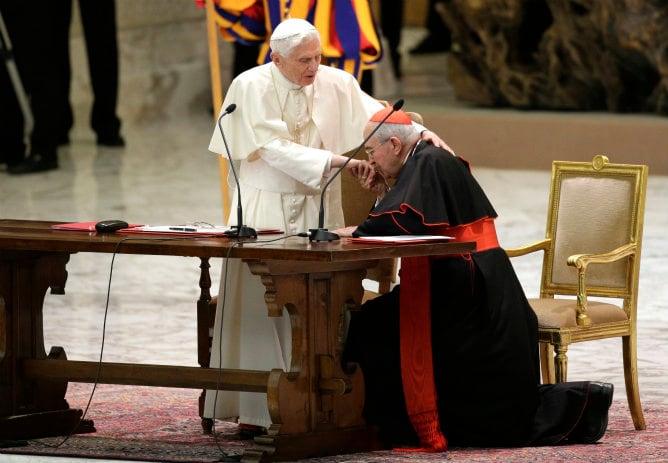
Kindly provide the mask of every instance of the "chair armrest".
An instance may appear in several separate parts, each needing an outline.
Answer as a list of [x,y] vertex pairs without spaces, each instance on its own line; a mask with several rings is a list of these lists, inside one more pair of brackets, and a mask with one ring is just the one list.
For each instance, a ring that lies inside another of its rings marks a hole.
[[567,264],[576,268],[578,272],[577,311],[577,324],[580,326],[587,326],[591,324],[587,311],[586,269],[589,264],[598,264],[615,262],[620,259],[637,253],[637,244],[633,243],[628,243],[617,248],[609,252],[600,254],[578,254],[567,257]]
[[516,257],[525,255],[534,252],[542,250],[542,251],[546,251],[551,245],[551,239],[547,238],[540,241],[531,244],[516,248],[512,248],[504,249],[508,257]]
[[582,268],[584,272],[589,264],[604,263],[610,263],[633,254],[636,254],[637,250],[637,244],[633,243],[628,243],[617,248],[609,252],[601,254],[577,254],[568,257],[567,262],[568,265],[575,267],[579,269]]

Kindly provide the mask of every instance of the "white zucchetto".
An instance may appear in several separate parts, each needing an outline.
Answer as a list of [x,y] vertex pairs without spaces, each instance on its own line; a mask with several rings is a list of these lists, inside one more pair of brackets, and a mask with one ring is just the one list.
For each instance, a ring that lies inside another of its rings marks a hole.
[[277,25],[271,36],[271,40],[283,40],[315,29],[314,25],[303,19],[293,18],[289,18]]

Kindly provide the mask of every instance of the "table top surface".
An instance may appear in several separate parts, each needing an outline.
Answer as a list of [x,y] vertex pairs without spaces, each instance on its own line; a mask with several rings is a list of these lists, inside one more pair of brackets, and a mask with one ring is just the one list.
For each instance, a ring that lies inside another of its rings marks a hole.
[[223,257],[274,260],[298,260],[320,262],[339,262],[387,258],[467,253],[475,250],[475,244],[466,242],[439,242],[390,244],[373,244],[352,242],[345,238],[330,242],[312,242],[306,237],[279,235],[261,235],[256,239],[182,235],[176,236],[154,235],[147,233],[133,234],[55,230],[50,227],[60,222],[25,220],[0,219],[0,249],[10,251],[64,252],[68,253],[85,252],[208,257]]

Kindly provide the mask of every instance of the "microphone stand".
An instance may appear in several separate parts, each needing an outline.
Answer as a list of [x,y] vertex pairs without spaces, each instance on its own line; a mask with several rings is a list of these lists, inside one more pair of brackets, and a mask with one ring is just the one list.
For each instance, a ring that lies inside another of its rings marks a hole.
[[394,112],[400,109],[404,103],[404,99],[399,99],[392,105],[392,109],[378,124],[369,134],[359,146],[354,150],[351,153],[343,164],[327,182],[324,186],[320,197],[319,220],[317,229],[309,229],[309,240],[318,242],[323,241],[330,241],[339,240],[340,238],[338,234],[328,231],[324,226],[324,198],[326,190],[332,182],[363,147],[367,142]]
[[227,107],[222,115],[217,119],[218,127],[222,137],[232,172],[236,182],[238,198],[237,211],[237,226],[232,226],[232,230],[226,232],[226,236],[241,238],[256,238],[257,234],[256,230],[243,224],[243,216],[241,198],[241,191],[239,181],[225,136],[223,130],[221,121],[224,116],[233,112],[236,108],[236,104],[232,103]]

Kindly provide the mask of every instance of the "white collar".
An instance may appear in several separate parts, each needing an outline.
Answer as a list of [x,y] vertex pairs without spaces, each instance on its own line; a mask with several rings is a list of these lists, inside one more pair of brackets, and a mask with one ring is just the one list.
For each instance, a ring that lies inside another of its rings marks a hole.
[[290,81],[287,77],[285,77],[277,66],[272,62],[271,68],[272,78],[274,82],[280,89],[285,91],[292,90],[298,90],[304,87]]
[[421,142],[423,140],[419,139],[411,150],[405,158],[404,158],[402,162],[402,166],[405,165],[405,164],[409,158],[413,156],[418,146]]
[[283,75],[276,65],[272,61],[270,68],[271,77],[280,108],[284,108],[289,91],[294,90],[298,90],[303,88],[306,98],[309,112],[313,112],[313,107],[314,85],[301,86],[292,82]]

